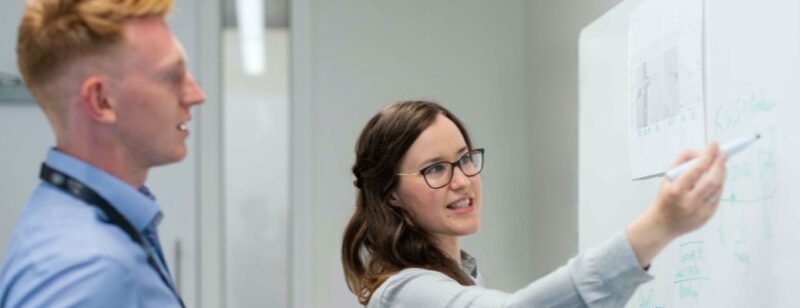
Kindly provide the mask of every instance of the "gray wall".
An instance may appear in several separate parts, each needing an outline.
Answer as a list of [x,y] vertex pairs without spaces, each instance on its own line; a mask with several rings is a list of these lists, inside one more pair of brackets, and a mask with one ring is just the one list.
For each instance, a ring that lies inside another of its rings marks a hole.
[[477,234],[465,239],[465,248],[477,256],[490,287],[512,291],[553,270],[577,252],[577,114],[578,106],[577,47],[579,30],[619,1],[566,0],[562,1],[506,1],[501,4],[476,1],[431,2],[427,1],[333,3],[322,1],[300,1],[308,4],[307,40],[300,45],[308,48],[309,63],[293,63],[304,68],[306,93],[295,93],[293,104],[307,104],[308,120],[309,152],[308,210],[299,210],[309,215],[310,256],[308,274],[304,276],[314,287],[303,291],[313,306],[332,307],[355,303],[343,284],[338,251],[342,228],[351,213],[354,195],[349,168],[353,160],[353,145],[360,129],[368,118],[388,102],[401,99],[426,98],[438,100],[450,108],[467,123],[478,145],[488,147],[487,168],[484,174],[485,206],[482,229]]
[[526,1],[489,2],[472,0],[443,2],[429,1],[335,1],[310,1],[309,33],[310,61],[298,65],[308,65],[308,101],[299,101],[295,94],[293,104],[310,104],[310,161],[304,163],[311,165],[309,204],[293,204],[294,207],[310,206],[311,216],[307,225],[310,230],[310,290],[305,291],[312,307],[343,307],[356,305],[355,297],[345,288],[339,252],[343,228],[354,208],[353,177],[349,170],[354,160],[353,148],[360,130],[369,118],[387,103],[407,99],[434,99],[453,110],[467,125],[477,146],[487,147],[487,166],[483,174],[484,192],[483,224],[478,234],[466,238],[464,247],[481,261],[481,269],[492,287],[511,290],[524,286],[533,279],[531,268],[534,246],[529,239],[534,224],[532,210],[536,203],[531,188],[528,137],[527,63],[529,58],[526,25],[528,6]]
[[240,34],[234,29],[227,28],[222,34],[225,45],[223,52],[223,100],[222,105],[223,123],[224,167],[225,267],[226,297],[227,307],[288,307],[288,279],[287,260],[288,232],[289,184],[286,180],[289,174],[288,57],[288,38],[286,28],[270,29],[265,33],[267,62],[267,69],[262,76],[249,76],[244,73],[240,60]]
[[21,13],[24,5],[24,1],[7,1],[3,5],[3,9],[0,14],[3,18],[0,18],[0,71],[8,73],[16,73],[18,72],[15,60],[16,32],[17,26],[21,18]]
[[555,1],[537,0],[530,2],[528,19],[530,57],[528,86],[529,96],[528,114],[529,130],[527,136],[530,143],[532,163],[530,171],[533,178],[530,188],[534,197],[531,202],[533,213],[531,241],[536,247],[532,252],[532,273],[538,276],[548,273],[574,255],[578,249],[577,199],[578,117],[578,36],[581,29],[622,0],[563,0]]
[[[11,236],[11,230],[21,209],[28,197],[33,186],[38,182],[37,173],[39,160],[31,160],[30,156],[43,157],[45,149],[53,143],[53,137],[45,118],[36,105],[32,104],[23,104],[5,105],[0,102],[0,171],[0,237],[0,251],[4,251]],[[8,73],[18,74],[15,55],[16,37],[16,29],[20,19],[24,1],[10,1],[2,6],[4,10],[0,10],[0,71]],[[35,136],[35,138],[28,138],[23,136]]]
[[[0,103],[0,171],[0,228],[0,251],[4,251],[11,237],[11,232],[16,220],[32,189],[38,182],[38,168],[47,148],[53,145],[54,138],[44,115],[33,102],[21,104],[8,104]],[[4,5],[4,9],[0,11],[0,71],[18,75],[15,52],[16,42],[16,30],[21,17],[24,1],[13,1]]]

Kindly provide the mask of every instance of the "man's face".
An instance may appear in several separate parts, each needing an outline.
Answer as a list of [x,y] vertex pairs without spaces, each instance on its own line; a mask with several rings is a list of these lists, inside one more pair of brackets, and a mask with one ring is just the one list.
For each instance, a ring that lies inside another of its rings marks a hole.
[[185,141],[189,134],[187,122],[191,119],[190,108],[203,102],[206,97],[186,68],[184,51],[169,29],[162,18],[153,17],[128,21],[124,25],[124,42],[119,54],[117,75],[109,84],[109,97],[117,112],[113,129],[115,137],[119,140],[123,153],[129,162],[145,168],[176,162],[184,158],[187,152]]

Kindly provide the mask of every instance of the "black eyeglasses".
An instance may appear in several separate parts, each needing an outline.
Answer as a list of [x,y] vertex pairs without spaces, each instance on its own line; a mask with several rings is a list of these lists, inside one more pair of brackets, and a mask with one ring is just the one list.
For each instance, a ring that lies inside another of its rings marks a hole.
[[483,165],[484,148],[472,150],[466,153],[454,162],[438,162],[424,168],[417,172],[405,173],[398,173],[397,175],[401,176],[422,175],[427,185],[434,189],[442,188],[450,183],[454,174],[455,166],[459,167],[465,176],[470,177],[477,175],[482,171]]

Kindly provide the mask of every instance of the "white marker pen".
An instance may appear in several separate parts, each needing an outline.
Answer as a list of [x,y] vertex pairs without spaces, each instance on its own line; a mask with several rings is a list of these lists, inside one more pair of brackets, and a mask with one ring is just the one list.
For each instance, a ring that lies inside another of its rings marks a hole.
[[[750,137],[744,137],[730,142],[724,145],[720,146],[720,152],[725,154],[729,156],[729,157],[741,151],[760,138],[760,133]],[[698,158],[694,158],[666,172],[665,171],[665,176],[671,180],[675,180],[681,173],[690,168],[697,162]]]

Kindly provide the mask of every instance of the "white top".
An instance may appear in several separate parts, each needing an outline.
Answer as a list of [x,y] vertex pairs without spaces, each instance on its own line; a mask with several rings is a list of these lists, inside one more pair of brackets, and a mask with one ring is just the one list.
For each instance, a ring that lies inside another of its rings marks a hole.
[[409,268],[399,272],[388,279],[374,292],[367,306],[368,308],[411,307],[467,307],[471,308],[486,307],[623,307],[639,285],[653,278],[640,267],[627,238],[624,233],[620,233],[599,247],[582,253],[570,260],[567,264],[516,292],[510,293],[484,288],[479,275],[471,275],[478,285],[472,286],[463,286],[451,278],[440,272],[417,268]]

